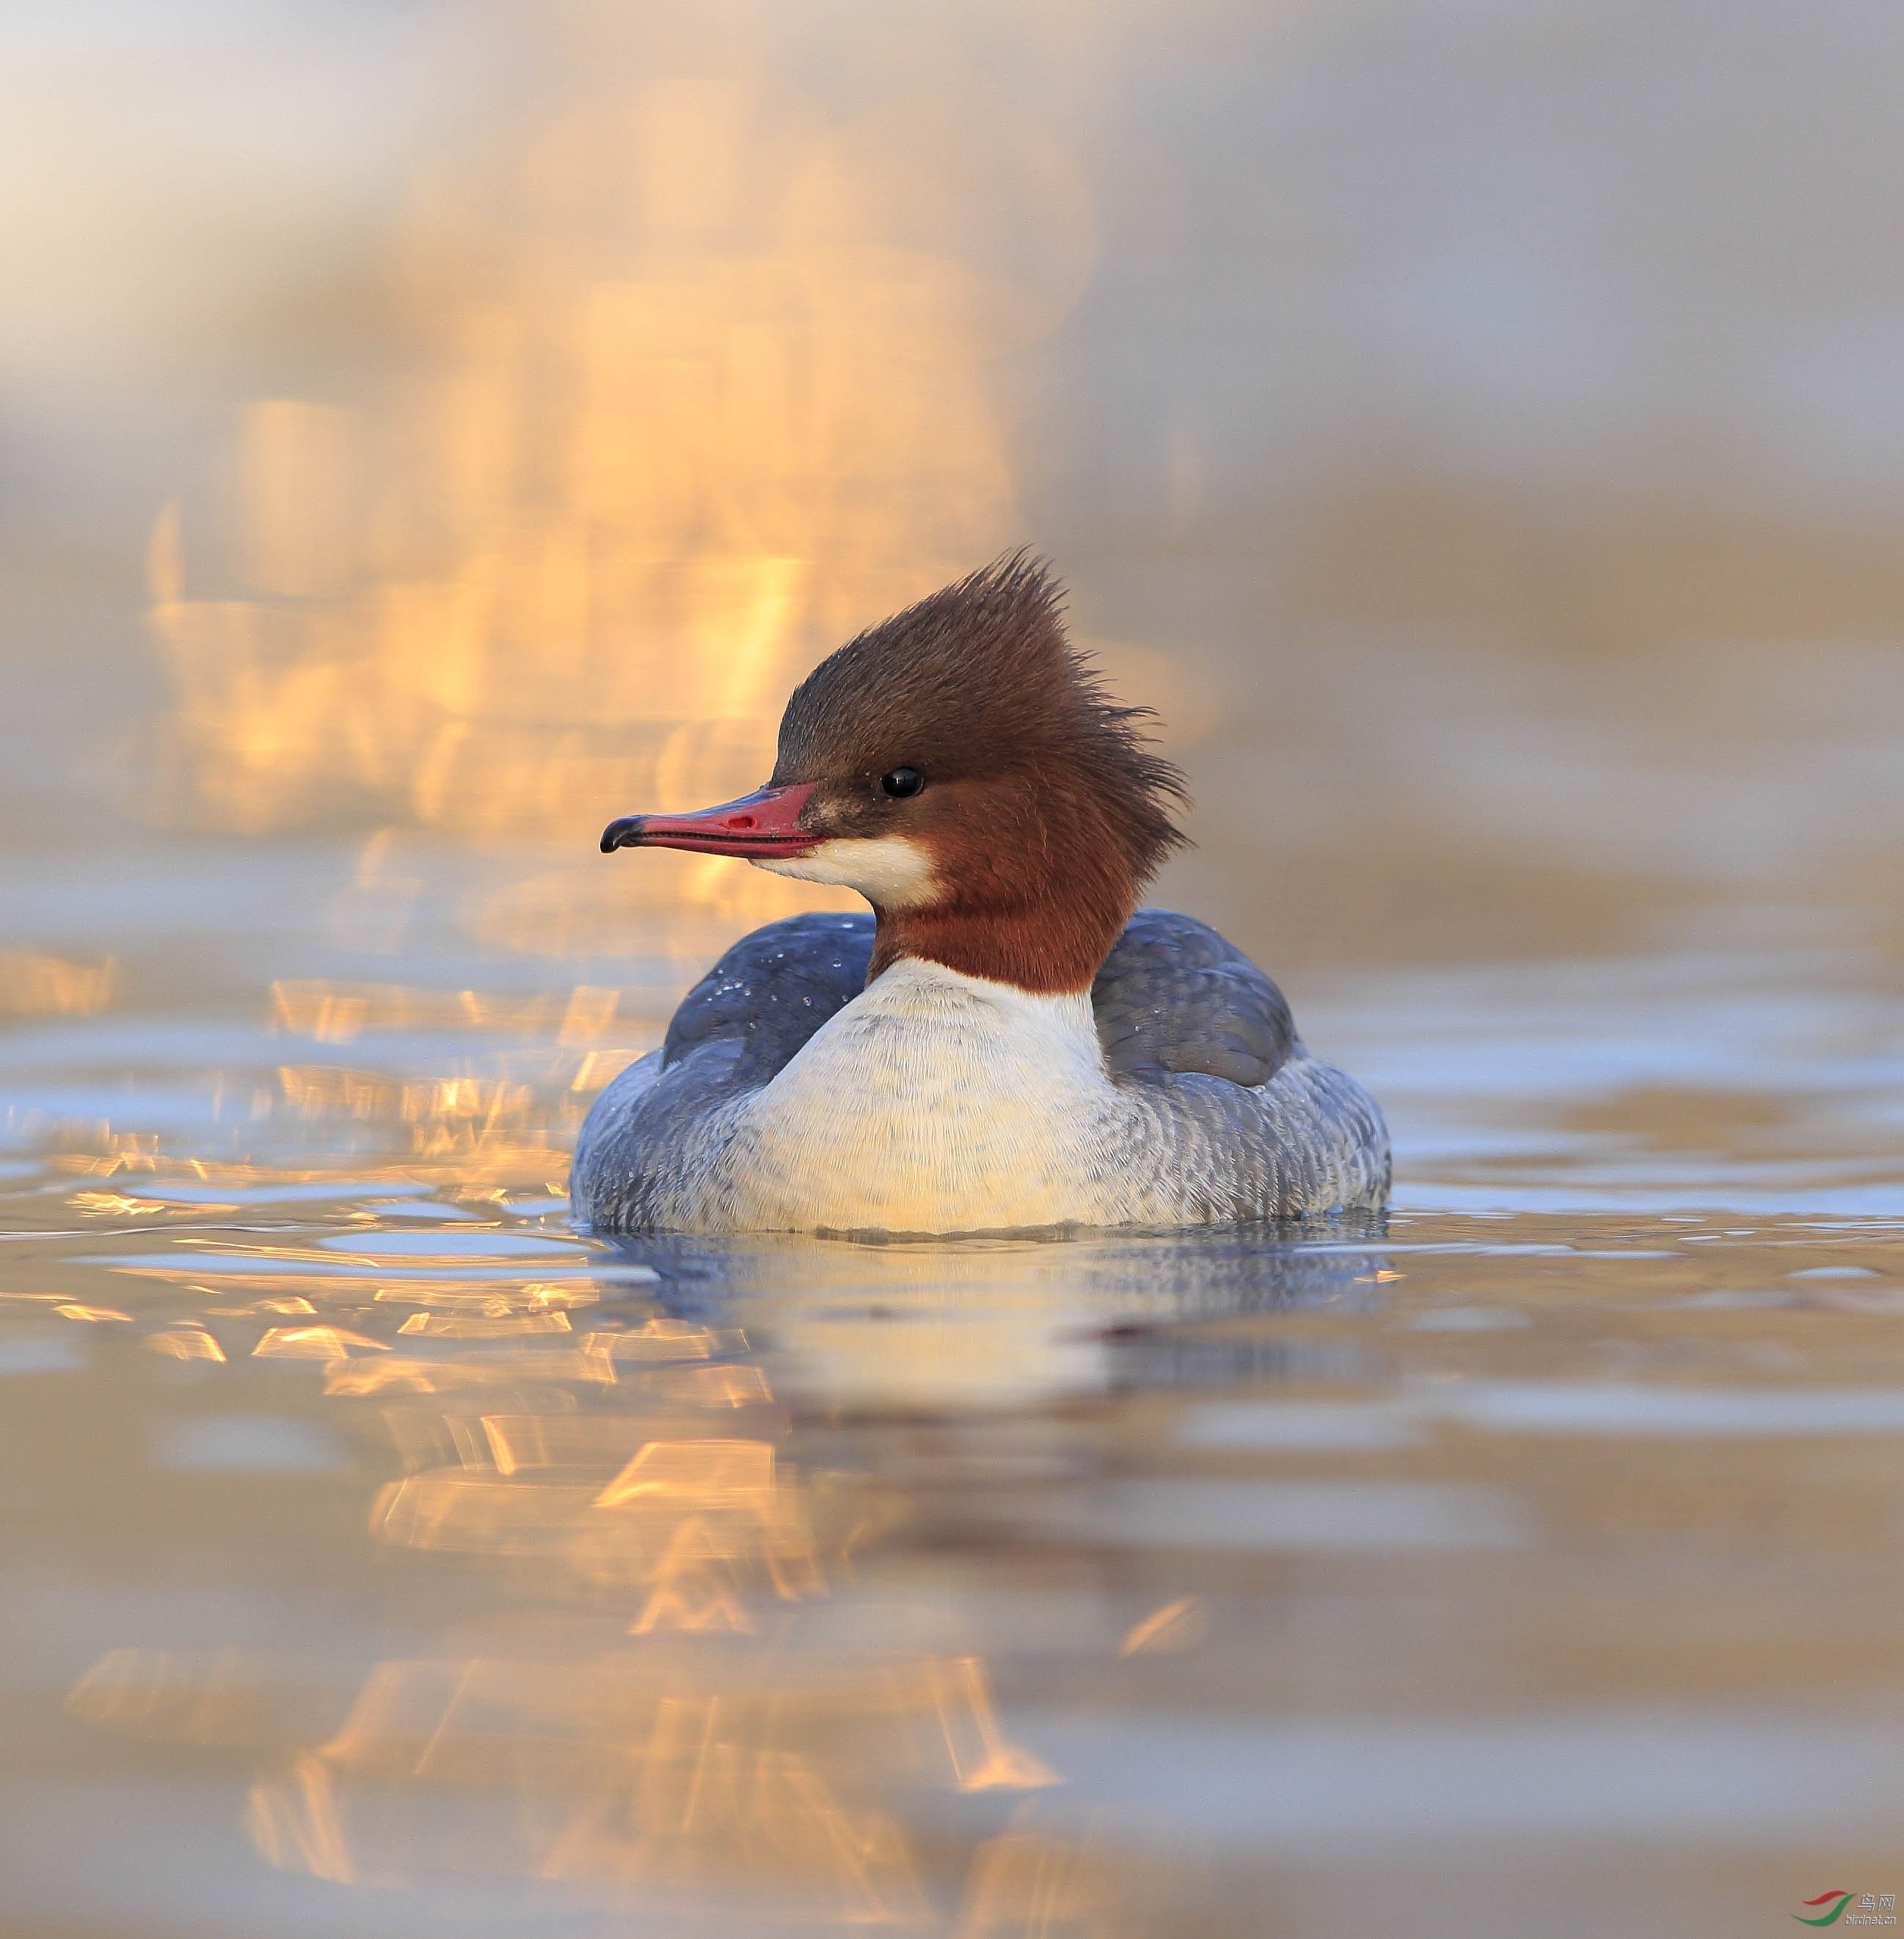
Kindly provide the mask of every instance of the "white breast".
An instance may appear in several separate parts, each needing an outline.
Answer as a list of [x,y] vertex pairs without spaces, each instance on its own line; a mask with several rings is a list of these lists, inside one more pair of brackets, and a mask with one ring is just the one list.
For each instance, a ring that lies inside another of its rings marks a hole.
[[745,1225],[932,1231],[1118,1222],[1133,1215],[1127,1167],[1114,1161],[1128,1115],[1106,1072],[1087,994],[1040,997],[919,960],[903,959],[827,1022],[771,1082],[743,1103],[709,1186],[720,1202],[702,1210]]

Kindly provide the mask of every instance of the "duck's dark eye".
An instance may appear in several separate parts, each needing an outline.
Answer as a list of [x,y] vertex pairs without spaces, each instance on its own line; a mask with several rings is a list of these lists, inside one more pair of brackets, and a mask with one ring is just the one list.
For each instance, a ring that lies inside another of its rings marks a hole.
[[901,766],[881,777],[880,785],[884,793],[890,797],[904,799],[917,795],[925,786],[925,778],[920,772],[911,767]]

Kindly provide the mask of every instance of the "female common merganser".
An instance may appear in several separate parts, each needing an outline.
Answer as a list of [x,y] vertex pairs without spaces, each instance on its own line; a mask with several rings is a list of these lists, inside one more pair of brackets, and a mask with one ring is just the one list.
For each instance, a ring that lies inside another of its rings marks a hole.
[[1135,908],[1140,888],[1183,837],[1170,817],[1184,783],[1135,725],[1148,711],[1118,706],[1062,630],[1060,589],[1041,562],[1020,552],[934,595],[837,650],[795,689],[783,714],[772,778],[752,795],[691,814],[632,816],[609,826],[602,849],[657,845],[739,857],[784,876],[852,887],[874,915],[812,914],[767,924],[736,944],[680,1004],[662,1046],[615,1078],[589,1112],[574,1155],[572,1192],[577,1216],[601,1230],[944,1233],[1256,1221],[1382,1205],[1390,1183],[1388,1134],[1375,1103],[1351,1079],[1308,1055],[1270,979],[1214,930],[1188,917]]

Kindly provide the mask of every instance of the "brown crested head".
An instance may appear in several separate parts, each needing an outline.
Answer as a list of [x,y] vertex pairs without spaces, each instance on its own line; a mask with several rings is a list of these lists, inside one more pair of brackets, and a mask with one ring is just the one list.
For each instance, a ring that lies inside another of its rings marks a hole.
[[1150,710],[1117,705],[1092,665],[1065,638],[1061,588],[1043,562],[1022,551],[1001,559],[865,632],[821,662],[791,696],[781,726],[772,789],[800,789],[798,823],[817,845],[800,857],[755,857],[778,872],[850,884],[868,896],[880,918],[871,973],[908,954],[1039,992],[1086,989],[1135,906],[1140,889],[1183,837],[1171,811],[1187,800],[1179,770],[1156,753],[1141,726]]

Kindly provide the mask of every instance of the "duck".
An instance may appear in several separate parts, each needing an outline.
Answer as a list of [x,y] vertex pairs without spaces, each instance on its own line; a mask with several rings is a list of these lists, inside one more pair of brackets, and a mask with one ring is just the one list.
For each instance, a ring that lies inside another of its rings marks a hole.
[[1042,557],[1012,552],[861,633],[821,662],[787,701],[768,782],[742,798],[693,813],[623,815],[602,835],[602,852],[659,847],[736,858],[781,876],[855,890],[869,911],[794,915],[736,942],[679,1003],[661,1045],[608,1082],[586,1114],[572,1158],[571,1195],[577,1222],[596,1232],[932,1236],[1263,1223],[1380,1210],[1391,1189],[1390,1141],[1377,1103],[1354,1079],[1308,1052],[1275,982],[1241,951],[1199,919],[1138,904],[1162,861],[1185,842],[1186,782],[1150,734],[1150,710],[1122,705],[1065,629],[1064,589]]

